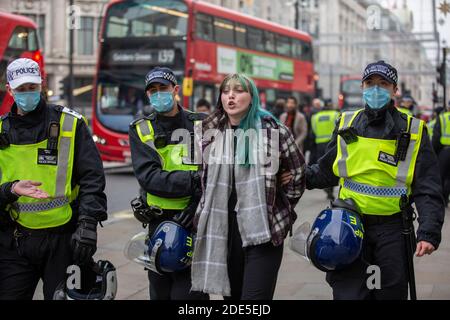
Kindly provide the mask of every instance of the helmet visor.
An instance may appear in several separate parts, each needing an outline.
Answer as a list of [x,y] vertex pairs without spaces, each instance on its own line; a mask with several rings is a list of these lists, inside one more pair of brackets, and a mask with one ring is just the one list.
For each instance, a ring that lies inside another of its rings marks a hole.
[[308,238],[310,234],[311,228],[311,226],[309,222],[305,222],[297,228],[292,237],[289,244],[291,250],[298,254],[303,258],[309,261],[308,255],[307,254]]
[[129,260],[139,264],[147,268],[150,268],[150,257],[148,253],[148,245],[146,245],[146,241],[148,236],[146,232],[140,232],[131,238],[126,245],[124,250],[124,254]]

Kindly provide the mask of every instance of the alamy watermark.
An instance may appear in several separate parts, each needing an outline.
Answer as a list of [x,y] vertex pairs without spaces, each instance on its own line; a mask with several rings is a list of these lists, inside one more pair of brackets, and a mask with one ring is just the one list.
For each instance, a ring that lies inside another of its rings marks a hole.
[[196,126],[193,135],[189,130],[183,129],[174,130],[169,141],[179,143],[171,148],[170,157],[174,164],[199,165],[203,163],[210,165],[230,165],[234,164],[245,165],[252,165],[258,167],[261,175],[273,175],[278,174],[280,158],[280,134],[279,129],[249,129],[245,131],[241,129],[233,130],[229,129],[222,131],[215,129],[210,129],[203,132],[200,126]]

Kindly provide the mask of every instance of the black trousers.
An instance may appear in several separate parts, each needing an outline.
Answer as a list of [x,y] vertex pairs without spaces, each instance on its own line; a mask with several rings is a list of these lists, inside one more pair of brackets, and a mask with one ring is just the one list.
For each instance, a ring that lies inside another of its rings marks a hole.
[[228,273],[230,281],[231,291],[231,297],[224,297],[225,300],[272,300],[276,285],[278,272],[281,264],[283,252],[283,245],[275,247],[271,242],[260,245],[243,248],[235,212],[229,212],[228,261]]
[[0,230],[0,300],[32,300],[39,279],[43,280],[44,299],[49,300],[53,298],[54,291],[59,284],[66,279],[67,267],[72,264],[72,249],[70,243],[72,233],[42,233],[30,235],[25,234],[16,241],[13,237],[14,229]]
[[182,271],[171,273],[161,275],[152,271],[148,271],[148,277],[150,285],[149,287],[150,297],[151,300],[209,300],[209,295],[199,292],[191,292],[191,268],[188,268]]
[[443,196],[446,204],[448,204],[450,192],[450,147],[446,147],[440,152],[439,157],[439,161],[441,177],[442,182],[443,186]]
[[[363,246],[363,251],[360,259],[347,268],[339,271],[327,272],[326,279],[333,290],[333,296],[335,300],[406,300],[408,296],[407,261],[405,246],[405,241],[402,234],[402,224],[401,215],[397,214],[398,219],[382,222],[370,223],[365,221],[364,225],[365,231]],[[377,265],[380,269],[380,289],[369,289],[367,281],[374,273],[367,272],[370,265]]]

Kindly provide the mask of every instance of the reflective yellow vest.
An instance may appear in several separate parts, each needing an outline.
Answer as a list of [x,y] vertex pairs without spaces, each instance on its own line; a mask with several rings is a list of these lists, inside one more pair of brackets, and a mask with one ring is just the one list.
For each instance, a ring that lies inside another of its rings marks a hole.
[[[57,165],[38,164],[38,149],[47,149],[47,139],[39,143],[26,145],[12,145],[0,151],[0,184],[17,180],[30,180],[42,182],[41,189],[50,195],[50,199],[35,199],[22,196],[14,203],[7,207],[11,217],[23,226],[32,229],[37,229],[57,227],[65,224],[72,218],[72,211],[70,204],[78,195],[78,185],[73,190],[71,185],[74,156],[75,137],[77,121],[83,118],[69,109],[63,108],[60,119],[60,130],[57,147]],[[0,133],[3,122],[0,119]]]
[[413,113],[408,109],[401,107],[400,107],[396,109],[399,109],[397,110],[409,116],[413,116]]
[[430,136],[430,140],[432,140],[433,135],[434,127],[436,123],[436,119],[431,120],[428,124],[427,123],[429,138]]
[[[337,156],[333,165],[333,173],[340,178],[340,187],[339,198],[345,199],[350,198],[356,202],[362,213],[373,215],[390,215],[400,212],[400,199],[403,194],[410,196],[416,161],[422,137],[424,122],[418,119],[408,116],[408,126],[411,137],[405,161],[397,161],[395,157],[396,149],[396,140],[387,140],[368,138],[358,136],[356,142],[347,144],[340,135],[337,139]],[[338,129],[344,129],[350,127],[354,119],[362,110],[354,112],[343,113]]]
[[450,112],[444,112],[446,113],[441,113],[440,117],[439,115],[440,120],[441,130],[441,136],[440,143],[445,146],[450,146]]
[[[188,157],[188,146],[185,144],[167,144],[165,147],[157,148],[155,144],[154,130],[150,120],[142,120],[136,123],[136,129],[140,140],[158,153],[162,166],[162,170],[170,172],[173,171],[198,171],[198,165],[189,165],[183,163],[183,158]],[[182,210],[186,208],[189,203],[191,197],[190,196],[178,198],[165,198],[147,193],[147,204],[150,206],[154,206],[168,210]],[[201,123],[201,121],[195,121],[196,126]]]
[[311,121],[312,130],[315,136],[315,143],[318,144],[323,143],[327,143],[331,140],[334,129],[335,129],[336,121],[339,116],[339,112],[334,110],[324,110],[320,111],[312,116]]

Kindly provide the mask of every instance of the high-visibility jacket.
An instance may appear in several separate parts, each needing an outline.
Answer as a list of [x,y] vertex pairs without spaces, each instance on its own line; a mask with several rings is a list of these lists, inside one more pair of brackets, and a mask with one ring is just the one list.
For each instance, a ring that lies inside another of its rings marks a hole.
[[335,128],[336,122],[339,116],[339,112],[334,110],[324,110],[318,112],[312,116],[311,121],[312,130],[315,136],[315,143],[318,144],[323,143],[327,143],[331,140],[333,132]]
[[397,110],[409,116],[413,116],[413,113],[408,109],[401,107],[400,107],[396,109],[399,109]]
[[[75,134],[76,134],[77,121],[83,120],[82,116],[67,108],[63,107],[59,122],[59,131],[56,150],[49,149],[49,138],[38,143],[23,145],[16,145],[12,144],[5,148],[0,150],[0,184],[17,180],[31,180],[43,183],[39,188],[48,193],[50,197],[49,199],[36,199],[22,196],[15,202],[7,207],[12,218],[22,226],[32,229],[37,229],[57,227],[66,224],[72,217],[72,210],[70,204],[77,196],[79,187],[75,186],[72,190],[72,173],[74,162]],[[0,131],[8,132],[9,120],[7,124],[0,120]]]
[[440,143],[445,146],[450,146],[450,112],[443,112],[445,113],[441,113],[439,117],[440,121],[441,131],[441,136]]
[[429,138],[430,136],[430,140],[432,140],[433,135],[434,127],[436,123],[436,119],[431,120],[428,124],[427,123]]
[[[339,198],[345,199],[350,198],[356,202],[362,213],[374,215],[390,215],[400,212],[400,201],[402,194],[410,196],[415,167],[423,132],[424,122],[408,115],[408,131],[411,135],[405,161],[396,159],[396,140],[385,140],[356,136],[357,141],[347,143],[339,134],[337,138],[337,156],[333,165],[333,173],[340,178],[340,187]],[[349,128],[356,117],[362,110],[352,112],[347,112],[342,115],[338,130]]]
[[[157,152],[159,156],[162,166],[162,170],[170,172],[173,171],[198,171],[198,165],[185,164],[183,158],[188,157],[188,145],[183,143],[171,144],[170,141],[163,146],[160,146],[157,142],[155,145],[155,131],[150,119],[142,119],[136,122],[136,130],[141,141]],[[182,210],[186,208],[191,198],[190,196],[178,198],[164,198],[148,193],[147,192],[146,197],[147,204],[150,206],[154,206],[168,210]],[[194,121],[195,126],[201,124],[201,121]],[[166,140],[171,140],[168,136]]]

